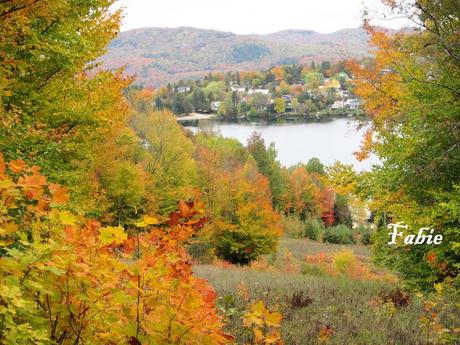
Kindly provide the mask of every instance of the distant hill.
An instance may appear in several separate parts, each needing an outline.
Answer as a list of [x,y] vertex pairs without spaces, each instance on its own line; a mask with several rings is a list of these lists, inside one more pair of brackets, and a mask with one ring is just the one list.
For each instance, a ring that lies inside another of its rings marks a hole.
[[313,61],[329,60],[333,61],[353,57],[365,57],[368,53],[367,35],[361,28],[347,29],[328,34],[323,34],[312,31],[302,30],[288,30],[265,35],[238,35],[228,32],[199,29],[187,27],[178,28],[149,28],[132,30],[120,33],[119,37],[113,40],[109,46],[108,53],[101,59],[104,63],[104,68],[112,69],[125,65],[127,73],[136,75],[138,83],[148,86],[157,86],[171,81],[201,77],[213,71],[258,70],[279,64],[306,63]]

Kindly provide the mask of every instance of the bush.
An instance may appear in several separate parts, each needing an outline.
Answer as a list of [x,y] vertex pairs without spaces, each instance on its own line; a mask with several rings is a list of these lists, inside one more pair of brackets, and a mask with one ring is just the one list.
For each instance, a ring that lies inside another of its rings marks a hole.
[[327,243],[342,244],[355,244],[356,242],[355,238],[354,238],[352,229],[344,225],[336,225],[338,226],[327,228],[325,231],[323,239],[325,240],[323,241]]
[[302,263],[302,264],[300,268],[300,273],[304,275],[318,276],[322,276],[325,274],[324,273],[318,265],[316,265],[308,263]]
[[275,252],[278,240],[277,234],[263,233],[257,230],[259,229],[244,229],[225,231],[221,233],[217,236],[216,253],[218,257],[233,264],[246,265],[257,259],[260,255],[269,254]]
[[350,250],[343,250],[345,251],[338,252],[333,255],[332,262],[334,269],[338,272],[342,274],[345,274],[356,265],[356,257],[352,251]]
[[325,229],[324,223],[319,219],[315,218],[310,218],[305,221],[304,230],[304,236],[312,240],[321,241],[323,240]]
[[191,257],[195,259],[201,264],[209,264],[213,262],[215,258],[213,247],[212,243],[199,240],[192,243],[187,247],[187,251]]
[[284,234],[288,235],[288,237],[295,238],[302,238],[304,235],[305,225],[298,217],[290,215],[291,216],[282,216],[280,223],[281,226]]
[[360,235],[360,239],[361,243],[365,245],[369,245],[372,244],[372,229],[369,227],[362,225],[360,225],[357,230]]

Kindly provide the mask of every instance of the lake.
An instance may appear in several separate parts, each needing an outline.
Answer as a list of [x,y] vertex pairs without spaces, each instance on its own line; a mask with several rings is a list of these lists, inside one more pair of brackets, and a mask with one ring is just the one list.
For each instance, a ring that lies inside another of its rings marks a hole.
[[300,162],[306,162],[313,157],[319,158],[323,164],[328,165],[332,164],[336,161],[353,165],[357,171],[369,170],[373,164],[378,164],[379,160],[374,156],[360,163],[352,153],[359,150],[363,136],[366,128],[357,129],[359,121],[348,118],[339,118],[326,122],[264,123],[252,123],[246,122],[234,123],[222,122],[215,120],[203,120],[199,122],[198,127],[187,127],[194,131],[203,130],[212,130],[221,134],[225,137],[235,138],[245,145],[248,139],[254,131],[259,132],[267,144],[273,142],[278,152],[278,158],[282,165],[289,167]]

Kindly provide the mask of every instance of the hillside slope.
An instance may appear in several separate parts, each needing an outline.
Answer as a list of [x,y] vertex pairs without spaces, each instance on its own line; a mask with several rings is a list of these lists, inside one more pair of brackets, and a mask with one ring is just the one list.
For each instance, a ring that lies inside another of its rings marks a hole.
[[156,86],[166,82],[199,77],[213,71],[220,71],[260,69],[267,68],[273,65],[286,63],[320,61],[324,59],[335,60],[351,57],[359,57],[366,56],[368,52],[367,37],[366,33],[360,28],[342,30],[329,34],[323,34],[312,31],[302,30],[290,30],[264,35],[238,35],[228,32],[199,29],[187,27],[178,28],[154,28],[136,29],[121,33],[109,46],[108,52],[102,59],[105,68],[112,69],[126,65],[128,74],[136,74],[137,82],[147,86],[152,85]]

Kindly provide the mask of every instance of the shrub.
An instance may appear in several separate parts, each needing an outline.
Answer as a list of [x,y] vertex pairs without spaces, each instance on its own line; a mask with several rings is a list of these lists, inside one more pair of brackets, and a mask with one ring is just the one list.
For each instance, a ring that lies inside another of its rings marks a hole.
[[298,217],[291,215],[287,216],[282,216],[280,223],[281,228],[282,227],[284,235],[285,234],[289,236],[287,237],[298,238],[302,238],[304,235],[305,225]]
[[325,231],[323,239],[325,240],[323,241],[327,243],[344,244],[355,244],[356,242],[355,238],[354,238],[352,229],[344,225],[336,225],[338,226],[327,228]]
[[324,235],[325,229],[324,223],[319,219],[315,218],[310,218],[305,221],[304,230],[304,236],[312,240],[320,241],[322,240]]
[[302,263],[301,267],[300,268],[300,273],[304,275],[319,276],[323,276],[324,274],[325,273],[321,270],[320,266],[308,263]]
[[361,224],[358,228],[358,232],[360,235],[360,239],[361,243],[365,245],[369,245],[372,244],[372,229],[369,227],[362,225]]
[[196,260],[201,264],[209,264],[213,262],[215,258],[213,247],[212,243],[206,241],[198,240],[193,242],[187,247],[187,251],[192,258]]
[[333,268],[338,272],[342,274],[344,274],[348,273],[350,269],[354,268],[356,265],[357,261],[356,257],[352,251],[348,250],[345,250],[338,252],[333,255],[332,262]]

